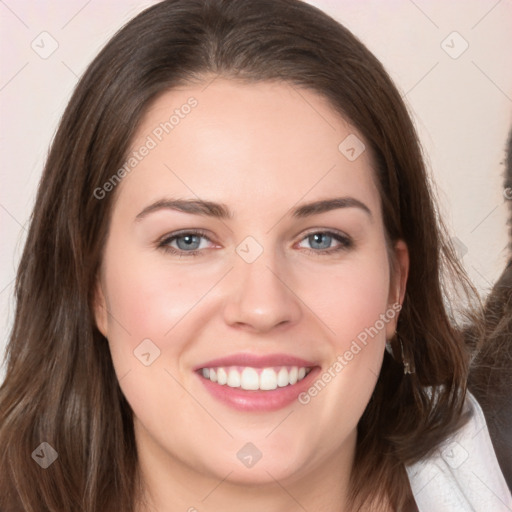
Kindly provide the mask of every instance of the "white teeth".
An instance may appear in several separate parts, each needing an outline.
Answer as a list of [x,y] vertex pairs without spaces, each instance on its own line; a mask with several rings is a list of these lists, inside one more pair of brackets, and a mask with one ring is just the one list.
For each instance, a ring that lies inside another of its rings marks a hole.
[[217,371],[217,378],[218,384],[225,385],[227,382],[227,374],[224,368],[218,368]]
[[277,375],[274,369],[270,368],[266,368],[262,370],[260,377],[260,389],[265,390],[272,390],[277,388]]
[[240,387],[241,385],[241,379],[240,374],[237,369],[233,368],[230,368],[228,374],[227,385],[231,387]]
[[295,384],[297,382],[298,376],[298,368],[296,367],[292,367],[289,373],[289,380],[291,385]]
[[288,385],[289,385],[289,374],[287,369],[283,367],[283,368],[280,369],[278,374],[277,375],[277,385],[280,387],[284,387]]
[[213,382],[216,382],[221,385],[226,385],[233,388],[241,388],[245,390],[273,390],[277,388],[295,384],[306,376],[309,372],[311,368],[293,366],[291,367],[267,367],[269,368],[235,367],[203,368],[201,372],[203,377]]
[[259,377],[257,371],[253,368],[247,367],[242,371],[241,378],[241,385],[242,389],[249,390],[259,390]]

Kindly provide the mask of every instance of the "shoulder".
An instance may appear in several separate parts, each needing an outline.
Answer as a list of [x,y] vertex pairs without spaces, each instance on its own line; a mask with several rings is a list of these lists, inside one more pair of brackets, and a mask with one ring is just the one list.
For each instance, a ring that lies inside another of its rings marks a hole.
[[512,497],[499,467],[481,407],[473,396],[468,392],[465,405],[471,412],[471,419],[458,431],[439,446],[431,456],[407,467],[407,471],[414,496],[420,512],[447,510],[461,512],[478,512],[482,511],[507,512],[512,511]]

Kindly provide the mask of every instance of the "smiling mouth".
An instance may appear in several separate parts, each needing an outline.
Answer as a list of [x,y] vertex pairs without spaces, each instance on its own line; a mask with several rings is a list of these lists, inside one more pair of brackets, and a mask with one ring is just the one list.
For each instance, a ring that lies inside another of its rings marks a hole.
[[311,371],[312,367],[290,366],[283,366],[256,368],[247,366],[243,367],[237,366],[221,367],[202,368],[197,371],[203,378],[219,385],[250,391],[268,391],[292,386],[304,379]]

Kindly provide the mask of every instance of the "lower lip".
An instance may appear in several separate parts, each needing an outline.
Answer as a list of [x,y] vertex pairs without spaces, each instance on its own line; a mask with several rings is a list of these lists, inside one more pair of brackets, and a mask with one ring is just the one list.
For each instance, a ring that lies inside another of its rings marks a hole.
[[295,384],[272,390],[265,391],[259,390],[244,390],[240,388],[233,388],[226,385],[220,385],[205,378],[198,373],[198,378],[200,379],[207,390],[213,397],[235,409],[243,411],[273,411],[281,409],[289,405],[295,401],[300,394],[308,389],[320,370],[320,367],[314,367],[305,378]]

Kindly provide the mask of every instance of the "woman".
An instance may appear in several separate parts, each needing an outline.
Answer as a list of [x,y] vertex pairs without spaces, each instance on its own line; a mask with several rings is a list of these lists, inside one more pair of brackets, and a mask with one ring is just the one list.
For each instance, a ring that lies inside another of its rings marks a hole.
[[[134,19],[109,42],[82,78],[65,113],[48,158],[18,276],[16,320],[9,346],[7,376],[1,390],[1,508],[9,510],[157,511],[170,510],[427,510],[422,503],[449,503],[451,489],[417,485],[429,471],[430,456],[453,433],[478,424],[478,405],[465,395],[469,354],[446,311],[441,290],[441,259],[466,291],[471,289],[452,254],[436,216],[416,136],[402,100],[379,62],[353,35],[319,10],[296,0],[171,0],[155,5]],[[497,507],[508,500],[491,446],[485,470],[492,478]],[[468,497],[465,506],[472,507],[479,498]]]

